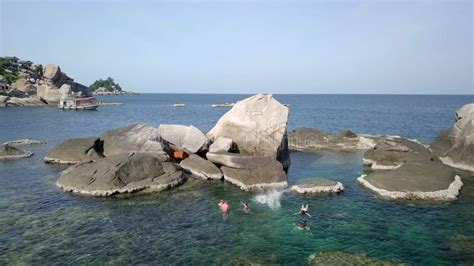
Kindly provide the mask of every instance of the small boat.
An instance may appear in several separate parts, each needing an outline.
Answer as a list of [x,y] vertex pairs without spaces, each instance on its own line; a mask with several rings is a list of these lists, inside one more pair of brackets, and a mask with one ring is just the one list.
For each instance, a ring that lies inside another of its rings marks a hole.
[[223,104],[213,104],[210,106],[214,108],[223,107],[232,107],[236,104],[235,103],[231,103],[227,102]]
[[75,110],[95,110],[99,107],[99,103],[96,98],[92,97],[77,98],[73,97],[67,97],[65,98],[61,98],[60,102],[59,103],[58,108],[62,109]]
[[177,103],[172,105],[175,107],[186,107],[186,105],[181,103]]

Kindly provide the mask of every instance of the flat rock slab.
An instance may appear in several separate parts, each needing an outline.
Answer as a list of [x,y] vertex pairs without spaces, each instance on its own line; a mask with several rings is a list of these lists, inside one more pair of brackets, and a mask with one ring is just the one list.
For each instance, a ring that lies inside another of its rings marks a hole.
[[460,177],[456,175],[453,169],[439,162],[431,162],[415,163],[407,162],[397,169],[382,171],[376,171],[358,178],[359,183],[363,185],[383,198],[390,199],[412,199],[448,201],[456,199],[463,184]]
[[45,162],[49,163],[72,164],[78,163],[84,160],[97,160],[103,157],[102,152],[103,148],[100,139],[97,137],[89,137],[87,138],[69,139],[58,145],[48,152],[44,159]]
[[218,179],[218,180],[222,179],[223,175],[220,169],[215,165],[211,162],[197,155],[191,154],[189,157],[180,162],[180,166],[184,169],[188,171],[193,175],[199,177],[203,179]]
[[157,128],[143,124],[133,124],[122,128],[114,129],[105,132],[101,137],[104,144],[104,155],[107,156],[122,154],[128,154],[132,152],[141,153],[152,153],[163,158],[161,160],[166,161],[168,157],[161,144],[159,131]]
[[0,148],[0,160],[11,160],[16,159],[25,158],[33,156],[33,153],[29,151],[24,151],[12,146],[8,145],[2,145]]
[[144,190],[151,191],[159,191],[176,186],[184,182],[185,178],[182,171],[173,164],[168,162],[162,163],[155,155],[144,153],[127,155],[123,154],[110,156],[97,161],[85,161],[70,167],[62,172],[56,184],[63,189],[67,191],[96,196],[109,196],[120,193],[131,193]]
[[291,189],[296,192],[303,194],[309,193],[313,194],[320,193],[338,193],[344,190],[344,186],[340,182],[329,180],[320,179],[316,180],[304,181],[302,182],[292,186]]
[[302,128],[291,131],[288,136],[289,142],[289,146],[291,150],[307,151],[330,150],[347,150],[370,149],[376,145],[376,137],[360,136],[348,130],[342,131],[335,135],[313,128]]
[[173,125],[161,124],[158,129],[160,134],[161,138],[172,145],[175,149],[179,150],[183,150],[189,153],[196,153],[201,150],[207,148],[208,138],[197,128],[193,126]]
[[210,145],[209,150],[209,152],[214,153],[227,153],[232,147],[233,143],[232,139],[223,137],[219,137],[214,140],[214,142]]
[[233,184],[239,186],[243,190],[247,191],[252,190],[261,190],[271,188],[285,188],[288,186],[286,173],[284,172],[281,163],[280,167],[274,168],[276,167],[262,165],[262,166],[258,168],[248,169],[237,169],[223,166],[221,169],[223,173],[225,180]]
[[3,145],[19,146],[24,145],[32,145],[45,144],[45,142],[31,139],[17,139],[19,140],[14,140],[3,143]]

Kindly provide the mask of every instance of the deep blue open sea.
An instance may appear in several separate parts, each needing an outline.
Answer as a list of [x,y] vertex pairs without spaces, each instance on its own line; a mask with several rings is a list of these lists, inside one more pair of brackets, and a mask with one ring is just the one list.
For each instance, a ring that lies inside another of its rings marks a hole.
[[[362,172],[362,152],[345,152],[291,153],[292,164],[289,173],[289,185],[295,184],[299,179],[324,178],[341,181],[346,189],[342,194],[322,197],[299,196],[291,193],[260,195],[263,199],[274,200],[280,204],[265,205],[256,200],[257,194],[240,191],[237,187],[218,181],[190,181],[179,188],[155,194],[108,198],[86,197],[63,192],[55,186],[56,177],[64,167],[44,164],[42,159],[50,148],[68,138],[96,136],[106,130],[140,122],[156,126],[162,123],[193,125],[204,131],[208,131],[228,109],[224,108],[210,108],[211,104],[237,101],[248,96],[243,95],[162,94],[142,94],[137,96],[101,97],[102,100],[124,103],[116,106],[101,106],[98,111],[63,111],[56,108],[0,108],[0,142],[22,138],[29,138],[47,141],[45,145],[22,147],[36,152],[32,158],[10,161],[0,161],[0,264],[151,264],[191,264],[195,265],[260,263],[267,264],[304,265],[312,254],[324,251],[337,257],[338,251],[350,254],[362,254],[377,259],[418,265],[461,264],[474,265],[474,175],[461,172],[465,184],[458,201],[438,204],[394,202],[378,199],[357,184],[356,179]],[[474,101],[474,96],[362,95],[274,95],[280,102],[290,104],[289,130],[301,127],[312,127],[332,132],[349,129],[357,133],[398,135],[431,143],[440,130],[450,127],[454,121],[454,112],[463,105]],[[307,220],[311,227],[310,231],[298,231],[294,225],[300,218],[293,215],[302,203],[309,203],[312,217]],[[217,201],[222,198],[230,199],[233,209],[228,220],[223,221],[217,209]],[[247,214],[238,210],[240,199],[250,201],[251,213]],[[173,108],[172,103],[185,103],[187,108]]]

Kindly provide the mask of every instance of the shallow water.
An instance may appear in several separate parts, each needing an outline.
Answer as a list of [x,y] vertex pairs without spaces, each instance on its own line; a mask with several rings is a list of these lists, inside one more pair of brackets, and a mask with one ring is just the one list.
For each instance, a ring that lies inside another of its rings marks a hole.
[[[297,195],[290,192],[262,195],[243,192],[234,186],[218,181],[191,181],[178,188],[157,194],[104,198],[85,197],[62,192],[53,185],[62,167],[43,164],[42,158],[51,147],[67,138],[97,135],[105,130],[137,122],[143,122],[155,125],[162,123],[193,124],[207,131],[227,109],[210,108],[210,104],[237,100],[245,97],[240,95],[173,95],[169,94],[104,98],[125,103],[120,106],[102,106],[98,112],[61,111],[54,108],[12,108],[0,109],[0,142],[26,137],[47,141],[45,145],[24,147],[35,152],[35,156],[28,159],[0,162],[0,263],[117,263],[204,264],[236,264],[254,262],[278,264],[304,264],[312,253],[323,251],[341,251],[352,254],[361,253],[373,258],[416,264],[473,264],[474,258],[474,177],[464,174],[465,185],[457,202],[438,204],[392,202],[378,199],[357,184],[356,179],[362,172],[362,152],[345,152],[291,153],[292,164],[289,174],[290,185],[301,179],[326,178],[342,182],[346,189],[341,195],[314,197]],[[310,96],[276,95],[283,103],[291,103],[289,129],[304,126],[310,126],[334,132],[344,129],[373,134],[395,134],[427,141],[433,140],[438,131],[452,125],[454,111],[465,103],[474,101],[473,96],[366,96],[332,95]],[[305,218],[311,227],[311,231],[300,231],[293,226],[303,218],[293,215],[302,203],[309,203],[312,218]],[[222,198],[229,199],[233,209],[227,220],[223,220],[217,209],[217,202]],[[247,214],[238,209],[240,200],[249,201],[251,212]],[[177,109],[170,105],[176,102],[185,102],[187,108]]]

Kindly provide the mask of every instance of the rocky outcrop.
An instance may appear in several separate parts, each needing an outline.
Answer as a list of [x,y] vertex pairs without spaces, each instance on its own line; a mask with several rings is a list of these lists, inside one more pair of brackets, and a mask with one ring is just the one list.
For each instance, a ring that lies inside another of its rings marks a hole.
[[339,182],[330,180],[318,179],[314,180],[304,181],[292,186],[291,189],[296,192],[298,193],[305,194],[310,193],[308,194],[329,193],[338,193],[344,190],[344,186]]
[[372,149],[367,151],[364,155],[363,160],[364,164],[374,170],[381,170],[396,169],[406,162],[423,161],[433,161],[440,162],[436,155],[431,153],[425,146],[417,142],[397,137],[386,137],[383,139],[379,140],[377,145]]
[[345,150],[372,149],[376,144],[379,137],[373,136],[358,135],[348,130],[342,131],[334,135],[317,129],[309,128],[303,128],[297,129],[289,133],[289,146],[291,150],[306,151],[329,150]]
[[194,154],[191,154],[189,157],[180,162],[180,166],[184,169],[189,172],[194,176],[199,177],[206,180],[211,179],[215,179],[220,180],[224,176],[217,166],[205,159]]
[[278,168],[281,164],[272,157],[259,157],[241,154],[231,153],[215,153],[207,152],[206,156],[208,160],[218,165],[221,165],[233,168],[250,169],[254,169],[259,167],[262,165],[270,165]]
[[174,187],[184,182],[185,178],[182,171],[173,164],[166,162],[161,162],[155,155],[144,153],[134,153],[130,154],[123,154],[110,156],[95,162],[91,161],[87,161],[74,165],[62,172],[56,184],[66,191],[97,196],[109,196],[120,193],[131,193],[139,191],[160,191]]
[[474,172],[474,103],[473,103],[462,106],[456,113],[455,118],[455,123],[452,128],[441,132],[435,141],[430,145],[430,149],[439,156],[444,163],[453,167]]
[[103,144],[98,137],[89,137],[87,138],[71,139],[67,140],[60,144],[56,146],[51,150],[47,154],[44,158],[44,161],[48,163],[73,164],[79,163],[84,160],[97,160],[103,157]]
[[6,107],[10,106],[23,107],[40,107],[48,105],[43,101],[36,97],[19,98],[17,97],[9,97],[5,104]]
[[23,151],[13,146],[9,145],[4,145],[0,146],[0,160],[9,160],[16,159],[25,158],[33,156],[33,153],[29,151]]
[[143,124],[133,124],[126,127],[110,130],[104,133],[101,138],[104,144],[104,155],[107,156],[122,154],[128,154],[131,152],[144,152],[153,154],[158,157],[163,161],[167,161],[168,157],[167,153],[164,151],[162,143],[160,141],[160,136],[158,128]]
[[211,141],[215,141],[220,137],[230,138],[236,146],[241,154],[262,157],[272,157],[277,160],[287,169],[290,165],[290,161],[287,136],[286,132],[289,109],[277,101],[270,95],[259,94],[238,102],[227,113],[222,116],[214,127],[207,134]]
[[232,147],[233,143],[232,139],[227,138],[223,137],[219,137],[214,140],[214,141],[209,147],[209,152],[214,153],[226,153],[230,151]]
[[160,135],[163,140],[170,144],[173,149],[186,151],[188,153],[196,153],[201,150],[207,149],[208,139],[200,130],[193,126],[173,125],[161,124],[158,129]]
[[383,198],[388,199],[424,200],[447,201],[456,199],[463,184],[460,177],[458,177],[452,168],[442,163],[435,154],[431,153],[426,147],[419,143],[401,138],[388,137],[381,141],[371,150],[367,151],[364,155],[364,164],[370,169],[369,173],[363,175],[358,178],[359,183]]

